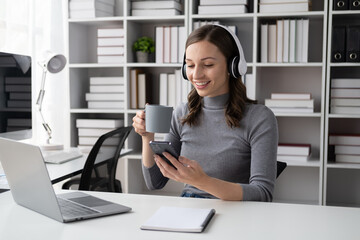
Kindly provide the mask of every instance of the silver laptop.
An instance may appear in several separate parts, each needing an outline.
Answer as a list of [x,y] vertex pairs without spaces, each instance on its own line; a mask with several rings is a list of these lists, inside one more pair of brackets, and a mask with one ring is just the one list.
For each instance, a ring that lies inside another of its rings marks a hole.
[[103,200],[78,191],[61,194],[56,195],[52,186],[50,178],[39,147],[34,145],[27,144],[7,139],[0,138],[0,159],[8,181],[12,195],[16,203],[44,215],[61,222],[69,222],[128,212],[132,208],[118,204]]

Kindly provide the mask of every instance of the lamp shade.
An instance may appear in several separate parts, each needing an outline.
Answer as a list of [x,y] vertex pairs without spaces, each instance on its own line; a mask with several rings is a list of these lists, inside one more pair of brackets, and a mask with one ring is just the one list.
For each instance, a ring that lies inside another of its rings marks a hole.
[[60,54],[56,54],[50,51],[46,51],[45,53],[44,51],[44,60],[40,63],[42,63],[42,67],[44,68],[51,73],[57,73],[59,72],[65,67],[66,63],[66,59],[64,55]]

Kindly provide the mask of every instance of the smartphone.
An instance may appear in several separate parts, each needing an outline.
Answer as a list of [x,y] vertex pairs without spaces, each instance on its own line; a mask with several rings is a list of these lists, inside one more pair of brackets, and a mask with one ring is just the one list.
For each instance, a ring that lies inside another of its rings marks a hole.
[[176,151],[171,142],[165,141],[150,141],[149,145],[155,154],[159,155],[160,156],[169,164],[174,167],[172,163],[161,153],[166,152],[167,152],[177,159],[178,159],[179,156]]

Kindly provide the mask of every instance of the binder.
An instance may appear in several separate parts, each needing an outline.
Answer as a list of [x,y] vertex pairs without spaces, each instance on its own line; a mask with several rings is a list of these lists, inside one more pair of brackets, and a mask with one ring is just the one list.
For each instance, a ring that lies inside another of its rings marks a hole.
[[350,10],[360,10],[360,0],[350,0],[350,5],[349,3]]
[[345,50],[346,30],[345,26],[333,26],[332,37],[332,41],[331,58],[332,62],[345,62]]
[[347,33],[346,40],[347,38],[346,45],[346,61],[349,62],[360,62],[360,26],[347,26]]
[[333,9],[336,10],[348,10],[349,8],[349,0],[334,0],[334,4]]

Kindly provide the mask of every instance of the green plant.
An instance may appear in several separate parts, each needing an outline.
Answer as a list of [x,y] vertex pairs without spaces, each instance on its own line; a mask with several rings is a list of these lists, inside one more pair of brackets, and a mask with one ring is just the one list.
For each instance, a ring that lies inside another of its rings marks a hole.
[[139,38],[134,42],[133,46],[133,50],[136,51],[140,51],[149,53],[153,53],[155,50],[154,42],[152,38],[144,36]]

